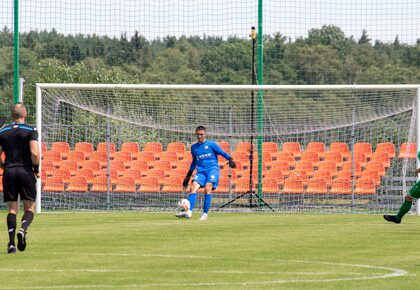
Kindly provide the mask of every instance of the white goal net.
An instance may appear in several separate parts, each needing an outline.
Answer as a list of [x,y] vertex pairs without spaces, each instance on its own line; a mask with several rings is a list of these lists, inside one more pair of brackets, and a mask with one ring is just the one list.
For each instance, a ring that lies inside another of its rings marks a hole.
[[38,127],[41,133],[43,151],[41,196],[43,209],[123,209],[174,210],[178,200],[184,195],[181,184],[191,162],[190,146],[195,142],[194,129],[201,124],[207,129],[208,139],[214,140],[238,162],[236,170],[229,170],[224,159],[220,159],[221,173],[219,187],[213,194],[212,210],[271,210],[285,212],[299,211],[336,212],[382,212],[395,210],[399,206],[403,193],[417,180],[413,173],[416,163],[416,124],[418,85],[325,86],[143,85],[111,85],[37,84]]

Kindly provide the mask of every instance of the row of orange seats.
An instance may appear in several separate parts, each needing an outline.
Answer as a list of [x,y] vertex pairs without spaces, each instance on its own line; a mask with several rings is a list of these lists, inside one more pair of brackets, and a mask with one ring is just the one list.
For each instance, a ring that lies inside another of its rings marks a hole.
[[[279,180],[273,177],[267,177],[262,179],[262,193],[277,193],[298,194],[302,194],[306,193],[311,194],[352,194],[352,184],[350,178],[343,177],[334,179],[330,186],[324,178],[315,178],[309,179],[306,183],[301,179],[292,177],[285,180],[284,184],[280,184]],[[371,178],[367,177],[355,180],[355,194],[375,194],[377,186]],[[233,184],[235,185],[234,192],[239,193],[245,193],[250,191],[251,185],[248,178],[240,178]],[[229,188],[227,182],[219,182],[219,186],[216,190],[216,192],[227,192]],[[252,188],[255,192],[257,183],[256,182],[253,181]]]
[[[69,182],[65,182],[60,178],[47,178],[42,190],[49,192],[100,192],[141,193],[156,193],[160,192],[167,193],[178,193],[182,192],[182,177],[166,177],[161,185],[158,178],[154,176],[149,176],[142,179],[137,184],[133,176],[125,176],[119,177],[114,183],[110,182],[106,176],[101,176],[95,177],[92,184],[88,183],[85,177],[81,176],[70,177]],[[264,178],[262,182],[262,193],[309,194],[352,194],[351,180],[347,178],[338,178],[333,181],[331,187],[328,187],[324,178],[316,178],[310,179],[306,185],[299,179],[289,178],[285,181],[284,186],[279,186],[278,180],[274,178]],[[376,191],[376,186],[371,178],[361,178],[355,181],[355,194],[374,194]],[[249,192],[251,187],[255,192],[256,188],[255,183],[251,185],[248,178],[239,178],[236,182],[232,184],[233,193],[241,194]],[[229,192],[229,184],[227,179],[221,179],[219,186],[215,192],[218,193],[225,193]]]

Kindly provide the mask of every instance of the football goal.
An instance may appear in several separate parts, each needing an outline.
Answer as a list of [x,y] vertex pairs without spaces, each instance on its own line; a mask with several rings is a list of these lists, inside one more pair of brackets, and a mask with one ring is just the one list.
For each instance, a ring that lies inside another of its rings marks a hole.
[[397,210],[403,195],[417,179],[413,172],[416,166],[417,106],[420,85],[260,85],[140,85],[104,84],[37,84],[37,126],[40,133],[42,156],[42,178],[38,188],[38,209],[67,209],[100,210],[115,209],[174,210],[179,199],[184,196],[182,182],[191,162],[190,146],[195,142],[194,129],[201,124],[207,129],[208,139],[217,141],[222,148],[231,154],[238,165],[236,169],[229,169],[224,158],[219,159],[221,171],[219,186],[214,192],[213,209],[226,211],[271,210],[282,212],[383,212]]

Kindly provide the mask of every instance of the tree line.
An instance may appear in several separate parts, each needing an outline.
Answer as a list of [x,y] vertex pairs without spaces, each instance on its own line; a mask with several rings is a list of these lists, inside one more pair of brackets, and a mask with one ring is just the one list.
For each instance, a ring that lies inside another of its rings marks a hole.
[[[129,38],[126,33],[118,37],[91,35],[63,35],[53,29],[52,31],[33,31],[20,33],[20,74],[28,83],[33,85],[37,82],[100,83],[182,83],[205,84],[251,84],[252,49],[251,40],[233,36],[225,38],[212,36],[186,36],[178,37],[170,36],[148,40],[137,31]],[[414,44],[400,43],[397,35],[392,43],[385,43],[378,40],[373,43],[366,30],[362,31],[360,37],[347,37],[339,27],[327,25],[320,28],[311,29],[306,37],[291,39],[280,33],[264,36],[264,84],[375,84],[420,83],[420,39]],[[0,97],[8,103],[13,99],[13,33],[5,26],[0,33]],[[34,88],[27,85],[25,92],[27,102],[34,102]]]

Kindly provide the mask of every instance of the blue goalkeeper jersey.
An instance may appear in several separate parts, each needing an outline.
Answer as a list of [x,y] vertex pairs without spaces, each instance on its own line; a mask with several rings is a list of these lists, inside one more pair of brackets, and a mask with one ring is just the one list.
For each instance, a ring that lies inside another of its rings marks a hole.
[[192,162],[190,168],[190,172],[197,168],[197,172],[207,171],[211,169],[219,168],[217,155],[221,155],[228,160],[231,156],[224,151],[223,151],[220,146],[216,143],[212,141],[207,140],[202,143],[195,143],[191,146]]

